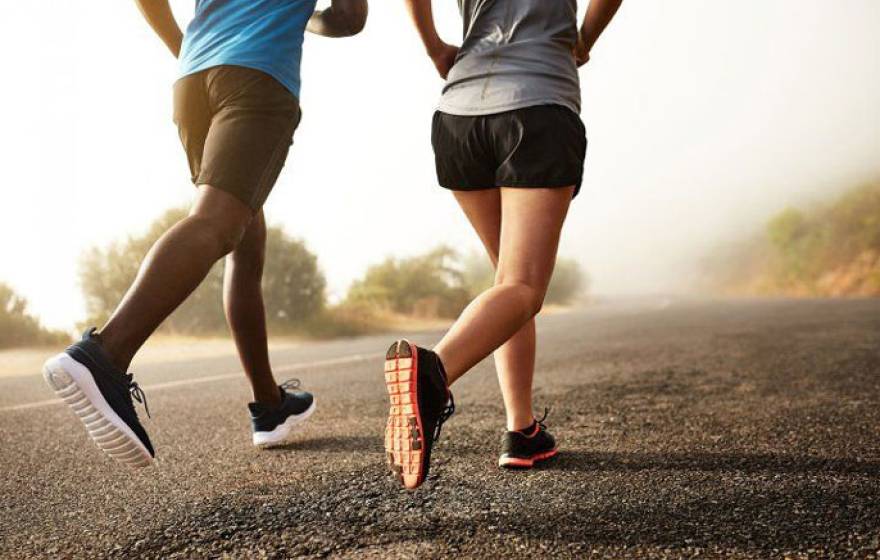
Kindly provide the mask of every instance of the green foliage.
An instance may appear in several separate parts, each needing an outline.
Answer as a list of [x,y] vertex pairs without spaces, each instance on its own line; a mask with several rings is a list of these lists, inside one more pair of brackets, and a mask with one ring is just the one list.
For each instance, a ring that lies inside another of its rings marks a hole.
[[738,291],[800,295],[836,295],[880,293],[880,223],[880,183],[872,183],[847,191],[831,202],[804,210],[789,208],[781,212],[768,221],[763,237],[740,244],[735,251],[725,255],[722,263],[717,259],[711,263],[713,276],[724,286],[731,286]]
[[6,284],[0,283],[0,348],[7,348],[34,345],[63,343],[68,338],[64,333],[46,330],[39,323],[37,319],[27,313],[27,301],[15,293],[13,289]]
[[[272,310],[268,320],[272,325],[284,328],[294,328],[320,311],[325,301],[325,280],[317,264],[317,258],[309,252],[301,241],[289,238],[280,228],[270,226],[267,239],[267,259],[263,282],[267,309]],[[137,275],[138,269],[148,250],[161,235],[186,215],[186,209],[171,209],[155,221],[143,236],[132,237],[103,249],[93,248],[85,253],[81,259],[80,278],[89,316],[88,323],[101,325],[108,318]],[[201,334],[221,332],[226,328],[222,305],[223,265],[222,260],[212,268],[205,280],[185,302],[161,326],[162,331],[183,334]]]
[[357,303],[389,310],[400,314],[445,317],[455,317],[469,301],[469,294],[464,285],[463,275],[456,265],[457,253],[448,247],[441,246],[423,255],[402,259],[389,258],[379,264],[369,267],[363,279],[355,282],[349,290],[347,301],[353,304]]
[[[363,305],[409,315],[451,318],[456,317],[473,298],[493,284],[495,274],[491,262],[483,253],[473,252],[463,256],[444,245],[425,254],[405,259],[388,259],[369,268],[364,278],[354,283],[349,292],[346,303]],[[548,290],[547,303],[563,305],[573,303],[588,287],[587,277],[575,260],[560,259]]]
[[263,289],[269,323],[276,326],[295,325],[318,315],[324,307],[326,299],[326,280],[319,268],[317,256],[309,251],[301,241],[290,238],[281,228],[269,227],[267,239],[267,256],[264,270]]
[[880,250],[880,184],[869,185],[849,191],[830,204],[818,207],[807,213],[788,208],[769,221],[766,234],[772,248],[772,272],[775,283],[780,286],[797,285],[806,286],[808,290],[815,291],[817,283],[824,273],[852,262],[865,252]]

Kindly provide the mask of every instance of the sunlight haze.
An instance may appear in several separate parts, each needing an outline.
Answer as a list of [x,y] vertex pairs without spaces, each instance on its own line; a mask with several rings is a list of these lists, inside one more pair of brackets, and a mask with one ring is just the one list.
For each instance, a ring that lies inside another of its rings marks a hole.
[[[880,3],[873,0],[671,1],[628,0],[593,52],[591,62],[582,70],[583,112],[589,139],[584,188],[572,207],[560,254],[578,259],[591,276],[595,293],[673,293],[687,290],[695,262],[719,242],[751,234],[769,216],[789,204],[805,204],[880,175]],[[0,100],[5,187],[2,207],[0,277],[30,301],[30,310],[50,326],[68,329],[85,316],[76,267],[83,250],[139,233],[165,209],[189,203],[194,193],[171,114],[171,89],[178,66],[130,1],[92,0],[88,2],[10,2],[0,43],[8,54]],[[436,185],[430,141],[431,114],[443,85],[424,53],[400,0],[373,0],[367,29],[357,38],[336,40],[307,35],[303,57],[302,121],[284,171],[267,204],[267,218],[308,243],[327,277],[331,298],[339,298],[367,266],[391,254],[414,255],[442,242],[468,252],[479,244],[450,194]],[[455,0],[434,1],[438,24],[447,42],[459,41],[462,30]],[[193,14],[193,0],[172,2],[182,28]]]

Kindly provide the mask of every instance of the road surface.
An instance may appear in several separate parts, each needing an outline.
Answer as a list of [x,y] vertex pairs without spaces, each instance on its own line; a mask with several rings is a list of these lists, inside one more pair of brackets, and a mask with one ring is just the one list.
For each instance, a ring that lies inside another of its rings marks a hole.
[[[392,336],[309,344],[274,353],[280,376],[296,376],[317,395],[318,412],[288,446],[267,452],[250,447],[246,387],[233,357],[148,365],[136,371],[154,417],[144,422],[157,448],[158,464],[142,471],[123,470],[96,449],[70,411],[56,403],[38,375],[0,378],[0,557],[108,557],[131,558],[215,557],[446,558],[667,558],[690,557],[763,558],[877,558],[880,547],[880,301],[657,301],[602,305],[540,320],[536,408],[552,407],[548,422],[563,452],[546,467],[529,472],[502,472],[495,467],[504,415],[491,363],[484,363],[454,387],[459,412],[445,426],[428,482],[417,492],[402,491],[385,473],[381,436],[386,412],[381,356]],[[414,340],[431,343],[439,333],[420,333]]]

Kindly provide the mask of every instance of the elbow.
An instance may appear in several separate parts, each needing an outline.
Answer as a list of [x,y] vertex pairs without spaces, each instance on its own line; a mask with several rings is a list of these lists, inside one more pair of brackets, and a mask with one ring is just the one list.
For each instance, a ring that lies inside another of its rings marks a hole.
[[366,2],[352,7],[345,13],[344,18],[345,24],[342,32],[344,37],[350,37],[358,34],[363,31],[366,25],[368,14]]

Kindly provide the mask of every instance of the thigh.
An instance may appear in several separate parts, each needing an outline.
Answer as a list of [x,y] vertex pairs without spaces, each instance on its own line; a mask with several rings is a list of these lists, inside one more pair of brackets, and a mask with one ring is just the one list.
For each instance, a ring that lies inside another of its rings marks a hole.
[[197,183],[208,184],[232,194],[255,211],[262,207],[284,165],[300,117],[299,102],[286,88],[269,75],[246,68],[225,66],[214,69],[206,77],[208,97],[213,114],[211,125],[205,141],[201,170]]
[[501,188],[502,218],[497,283],[523,283],[545,292],[554,268],[562,226],[565,220],[574,190],[574,186],[558,188]]
[[177,126],[180,139],[186,154],[192,181],[196,182],[201,171],[203,153],[206,139],[211,123],[211,113],[208,106],[201,72],[181,78],[174,84],[173,93],[173,120]]
[[499,189],[492,189],[488,190],[466,191],[455,191],[455,197],[466,216],[480,238],[494,266],[497,262],[500,248],[501,214],[501,198]]

